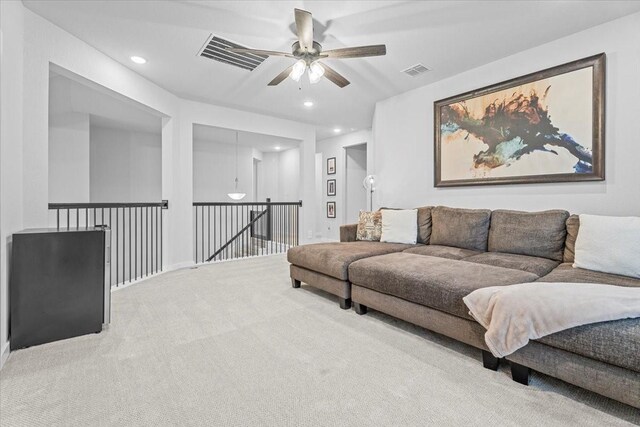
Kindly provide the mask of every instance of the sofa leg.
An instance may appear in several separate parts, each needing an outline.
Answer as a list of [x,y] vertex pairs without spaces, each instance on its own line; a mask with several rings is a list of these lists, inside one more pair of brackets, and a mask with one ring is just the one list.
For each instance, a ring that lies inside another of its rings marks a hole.
[[301,286],[301,281],[297,280],[293,278],[291,278],[292,286],[294,288],[300,288]]
[[339,300],[340,308],[344,310],[350,309],[351,307],[352,302],[350,298],[339,298]]
[[495,371],[497,371],[498,367],[499,367],[500,359],[494,356],[491,352],[484,350],[482,350],[482,359],[484,368],[489,369]]
[[517,382],[524,385],[529,385],[530,368],[510,361],[511,369],[512,379]]
[[354,303],[354,307],[356,312],[358,315],[362,315],[366,314],[368,310],[367,306],[364,305],[359,303]]

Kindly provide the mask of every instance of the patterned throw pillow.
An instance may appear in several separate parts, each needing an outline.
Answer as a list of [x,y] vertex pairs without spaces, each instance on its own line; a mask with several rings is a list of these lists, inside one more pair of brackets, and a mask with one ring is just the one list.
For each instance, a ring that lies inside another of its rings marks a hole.
[[357,227],[356,240],[363,241],[380,241],[382,230],[382,217],[380,211],[369,212],[367,211],[360,211],[358,225]]

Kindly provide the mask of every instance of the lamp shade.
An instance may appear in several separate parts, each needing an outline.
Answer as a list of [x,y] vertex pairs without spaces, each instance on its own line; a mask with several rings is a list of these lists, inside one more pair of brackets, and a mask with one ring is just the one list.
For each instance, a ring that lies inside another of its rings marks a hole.
[[306,63],[305,61],[301,59],[295,63],[289,75],[294,81],[299,81],[301,77],[304,73],[306,69]]
[[309,67],[309,71],[308,71],[310,83],[313,84],[317,83],[321,79],[325,72],[325,70],[323,66],[316,61],[312,63]]

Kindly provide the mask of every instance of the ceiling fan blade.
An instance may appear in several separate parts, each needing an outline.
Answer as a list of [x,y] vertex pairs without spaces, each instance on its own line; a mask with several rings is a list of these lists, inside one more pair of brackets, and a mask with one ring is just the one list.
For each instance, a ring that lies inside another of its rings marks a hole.
[[249,53],[261,56],[275,56],[294,57],[290,53],[274,51],[254,49],[244,48],[226,48],[227,51],[237,53]]
[[311,50],[313,47],[313,22],[312,15],[310,12],[298,9],[294,9],[295,15],[295,19],[298,39],[302,50]]
[[323,63],[321,65],[325,70],[324,77],[341,88],[343,88],[351,83],[345,78],[330,67]]
[[268,83],[268,86],[275,86],[279,84],[287,78],[291,72],[293,68],[293,64],[276,76],[272,81]]
[[369,45],[371,46],[350,47],[330,50],[322,51],[321,56],[325,56],[329,58],[356,58],[376,56],[382,56],[386,54],[386,45]]

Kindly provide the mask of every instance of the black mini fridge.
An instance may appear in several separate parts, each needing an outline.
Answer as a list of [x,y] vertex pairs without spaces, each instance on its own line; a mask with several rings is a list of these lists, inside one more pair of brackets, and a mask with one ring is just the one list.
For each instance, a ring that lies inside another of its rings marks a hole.
[[105,227],[92,227],[81,229],[30,229],[14,234],[12,238],[10,281],[9,291],[10,309],[10,346],[13,350],[101,331],[110,320],[110,284],[107,280],[110,268],[110,230]]

